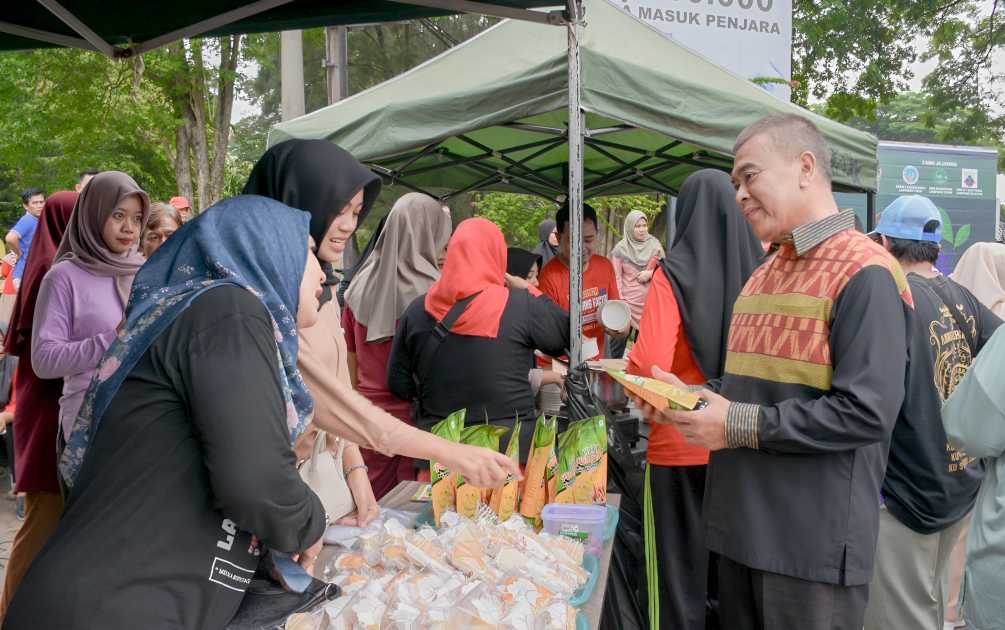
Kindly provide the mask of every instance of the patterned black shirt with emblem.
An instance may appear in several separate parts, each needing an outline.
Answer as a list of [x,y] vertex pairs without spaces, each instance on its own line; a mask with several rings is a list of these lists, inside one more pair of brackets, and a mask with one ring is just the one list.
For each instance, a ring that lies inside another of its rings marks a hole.
[[[914,299],[916,313],[910,335],[910,360],[907,373],[906,397],[893,432],[883,492],[887,510],[904,525],[921,534],[931,534],[943,530],[963,518],[973,507],[984,473],[982,462],[974,459],[949,445],[943,425],[941,411],[942,404],[966,373],[975,355],[1001,324],[1001,320],[977,300],[970,291],[944,276],[929,279],[910,273],[908,279]],[[940,292],[951,297],[952,304],[945,304],[940,297]],[[965,332],[959,329],[957,318],[970,328]],[[976,348],[969,348],[968,337],[976,342]],[[956,318],[949,309],[957,309]]]

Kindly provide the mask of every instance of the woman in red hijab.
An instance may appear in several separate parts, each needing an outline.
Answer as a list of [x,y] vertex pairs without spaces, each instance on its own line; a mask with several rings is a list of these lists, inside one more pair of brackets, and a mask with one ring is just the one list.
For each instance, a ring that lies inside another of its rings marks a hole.
[[59,401],[63,387],[62,379],[40,380],[32,370],[31,349],[32,329],[37,298],[42,280],[50,268],[65,232],[78,196],[76,192],[56,192],[46,200],[22,280],[21,288],[15,303],[5,342],[6,352],[19,357],[15,381],[16,395],[15,428],[16,491],[25,493],[26,518],[14,539],[7,567],[0,612],[0,618],[4,615],[9,602],[35,557],[57,526],[63,507],[57,475],[56,445],[59,422]]
[[[547,297],[531,295],[526,289],[506,288],[507,245],[499,228],[488,220],[477,218],[461,222],[450,241],[442,275],[426,295],[416,298],[401,317],[394,341],[388,368],[388,387],[398,397],[416,401],[413,412],[418,426],[427,430],[451,413],[465,407],[470,422],[487,421],[512,428],[517,417],[530,423],[535,419],[534,400],[528,379],[535,349],[552,356],[564,355],[569,339],[569,316]],[[521,430],[521,461],[525,461],[534,427],[528,425]],[[441,336],[434,333],[438,323],[450,331]]]

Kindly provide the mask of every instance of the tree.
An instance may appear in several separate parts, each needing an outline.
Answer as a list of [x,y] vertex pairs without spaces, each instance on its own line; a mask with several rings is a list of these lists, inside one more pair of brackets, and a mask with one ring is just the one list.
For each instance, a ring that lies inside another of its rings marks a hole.
[[203,209],[234,189],[232,171],[240,171],[240,164],[229,156],[230,120],[243,36],[232,36],[208,40],[188,40],[127,60],[113,60],[92,52],[62,49],[0,54],[0,194],[4,199],[0,211],[15,216],[21,212],[17,193],[30,186],[40,186],[49,192],[72,187],[81,169],[121,170],[132,175],[154,199],[166,199],[181,192]]
[[[174,115],[174,166],[177,191],[190,198],[198,208],[206,208],[222,198],[225,188],[230,138],[230,123],[243,35],[235,35],[207,40],[186,40],[173,43],[164,50],[144,55],[147,65],[146,74],[165,94]],[[220,58],[215,67],[208,67],[205,59],[207,51]]]
[[841,122],[856,117],[871,118],[875,113],[877,105],[890,99],[898,92],[906,90],[912,77],[911,66],[920,56],[915,43],[962,16],[976,11],[976,3],[971,1],[946,0],[794,0],[793,5],[793,79],[799,83],[793,91],[793,101],[805,106],[811,99],[826,102],[825,114]]
[[[403,73],[495,24],[499,20],[476,15],[459,15],[404,22],[350,28],[348,34],[349,64],[348,68],[349,94],[357,93]],[[280,121],[280,79],[279,64],[280,46],[278,33],[247,35],[246,58],[257,66],[257,73],[240,81],[239,88],[244,96],[262,109],[260,114],[242,119],[236,126],[241,133],[239,159],[253,164],[265,149],[268,130]],[[311,112],[327,105],[324,28],[303,30],[304,81],[306,111]]]
[[938,63],[933,72],[924,79],[924,89],[929,95],[930,119],[943,122],[954,136],[965,138],[980,138],[991,134],[1000,139],[1005,128],[1005,117],[1000,112],[1005,105],[999,85],[1002,75],[994,72],[991,61],[993,54],[1005,44],[1005,17],[1002,13],[1000,0],[994,0],[989,14],[983,17],[974,8],[939,24],[932,35],[930,50],[923,56],[927,60],[935,59]]
[[[541,221],[554,217],[559,205],[540,197],[511,193],[494,192],[475,194],[472,200],[476,215],[491,220],[500,227],[510,246],[531,249],[539,240],[537,228]],[[642,210],[652,224],[662,208],[658,194],[640,194],[591,198],[587,201],[598,213],[598,235],[595,247],[597,253],[607,255],[623,236],[622,232],[624,219],[631,210]]]
[[169,149],[171,118],[162,95],[148,83],[140,80],[136,66],[79,50],[47,50],[0,54],[0,192],[4,211],[15,216],[21,213],[19,192],[34,185],[49,192],[72,188],[80,171],[87,169],[121,170],[130,174],[154,197],[161,198],[173,193],[172,161]]

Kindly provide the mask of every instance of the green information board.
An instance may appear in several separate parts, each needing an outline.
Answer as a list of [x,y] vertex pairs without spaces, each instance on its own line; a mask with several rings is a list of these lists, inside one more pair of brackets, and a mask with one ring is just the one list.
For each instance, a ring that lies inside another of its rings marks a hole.
[[[879,147],[879,190],[876,202],[877,215],[900,195],[918,194],[930,198],[942,211],[943,229],[942,253],[937,266],[945,273],[951,272],[959,256],[973,243],[983,241],[995,241],[998,211],[996,197],[997,153],[995,149],[941,145],[888,142],[880,142]],[[841,208],[854,208],[865,226],[865,196],[837,193],[836,197]]]

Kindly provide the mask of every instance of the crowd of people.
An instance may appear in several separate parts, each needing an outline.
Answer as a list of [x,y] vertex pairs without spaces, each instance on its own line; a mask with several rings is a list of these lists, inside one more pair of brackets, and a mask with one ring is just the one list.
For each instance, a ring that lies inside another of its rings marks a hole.
[[[403,481],[423,479],[435,459],[479,487],[496,487],[522,469],[500,452],[441,439],[429,429],[459,408],[472,420],[511,427],[538,417],[537,390],[563,381],[553,366],[569,353],[570,209],[564,205],[541,228],[533,251],[508,246],[500,227],[481,217],[452,224],[449,210],[436,198],[411,192],[396,200],[354,265],[342,264],[349,243],[381,193],[381,179],[345,151],[326,140],[288,140],[269,149],[255,166],[242,193],[193,216],[188,199],[155,204],[127,173],[83,172],[76,191],[24,193],[25,215],[7,236],[11,302],[0,385],[11,389],[16,489],[24,495],[25,519],[11,550],[0,608],[4,628],[224,628],[235,614],[264,554],[288,554],[311,569],[329,523],[365,526],[379,514],[378,500]],[[598,216],[587,204],[581,225],[584,358],[625,358],[628,371],[698,391],[708,404],[698,411],[662,410],[634,401],[650,425],[644,498],[646,611],[652,629],[934,629],[963,619],[977,630],[1000,628],[1005,615],[1005,398],[1005,333],[997,332],[1005,306],[1005,244],[972,245],[949,278],[935,270],[942,230],[939,210],[924,196],[903,196],[884,210],[874,233],[857,231],[852,211],[839,211],[831,190],[830,151],[814,123],[797,116],[770,116],[747,128],[736,140],[733,172],[703,169],[687,178],[677,198],[675,239],[666,252],[641,211],[629,212],[610,258],[596,251]],[[332,457],[346,498],[317,487],[300,469],[320,457]],[[614,330],[602,315],[613,300],[626,303],[628,324]],[[534,430],[520,429],[520,462],[526,461]]]

